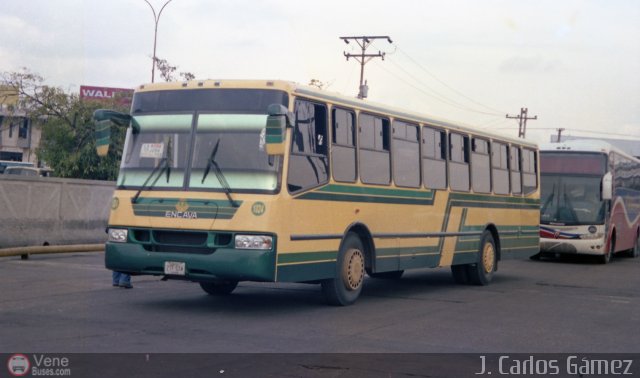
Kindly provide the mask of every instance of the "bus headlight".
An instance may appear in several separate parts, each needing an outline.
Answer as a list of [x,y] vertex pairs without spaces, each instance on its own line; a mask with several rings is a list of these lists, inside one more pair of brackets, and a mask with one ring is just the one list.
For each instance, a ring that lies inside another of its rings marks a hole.
[[108,231],[108,241],[122,243],[127,242],[128,234],[128,230],[126,229],[116,229],[110,228]]
[[262,235],[235,235],[235,249],[247,249],[264,250],[268,250],[272,248],[272,244],[273,240],[272,236]]

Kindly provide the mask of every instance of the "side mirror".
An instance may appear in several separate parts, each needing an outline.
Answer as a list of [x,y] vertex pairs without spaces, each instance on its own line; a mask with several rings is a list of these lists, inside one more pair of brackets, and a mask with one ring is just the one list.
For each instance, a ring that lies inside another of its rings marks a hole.
[[[110,141],[111,128],[112,124],[121,127],[127,127],[131,122],[132,118],[130,115],[110,110],[98,109],[93,114],[93,118],[96,122],[95,130],[96,148],[98,156],[106,156],[108,153]],[[134,132],[138,131],[134,127]]]
[[608,172],[603,176],[602,180],[602,184],[601,194],[602,200],[611,200],[613,197],[613,180],[612,173]]
[[286,127],[292,125],[292,115],[289,113],[287,108],[280,104],[273,104],[268,106],[267,111],[268,115],[266,123],[266,151],[268,155],[284,155],[285,151],[285,137]]

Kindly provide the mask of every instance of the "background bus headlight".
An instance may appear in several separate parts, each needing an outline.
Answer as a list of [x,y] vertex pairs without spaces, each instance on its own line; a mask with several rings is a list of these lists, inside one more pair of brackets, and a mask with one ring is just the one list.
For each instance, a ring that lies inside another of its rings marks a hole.
[[108,232],[108,241],[113,242],[118,242],[123,243],[127,241],[128,234],[128,230],[126,229],[109,229]]
[[272,248],[272,236],[262,235],[235,235],[235,249],[249,249],[264,250],[268,250]]

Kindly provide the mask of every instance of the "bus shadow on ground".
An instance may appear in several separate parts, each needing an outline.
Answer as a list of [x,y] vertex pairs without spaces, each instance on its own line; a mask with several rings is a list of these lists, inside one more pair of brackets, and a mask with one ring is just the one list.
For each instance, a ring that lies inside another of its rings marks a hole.
[[[563,254],[547,253],[540,255],[538,259],[532,259],[532,261],[542,263],[557,263],[562,264],[585,265],[606,265],[601,263],[602,256],[594,255]],[[630,258],[623,252],[614,255],[609,263],[614,263],[623,261]]]
[[[166,292],[163,297],[136,302],[135,305],[162,311],[175,311],[187,313],[214,313],[218,312],[246,314],[258,311],[262,315],[269,314],[276,315],[293,311],[306,312],[328,307],[319,284],[283,283],[265,283],[241,282],[238,287],[232,294],[224,296],[211,296],[201,291],[197,283],[184,283],[193,286],[188,293],[180,292],[173,294]],[[365,278],[363,290],[355,306],[364,305],[382,300],[428,299],[433,296],[442,297],[453,292],[458,292],[465,297],[470,290],[503,291],[503,285],[521,280],[521,277],[499,272],[493,277],[493,281],[488,287],[456,284],[448,268],[436,269],[426,269],[408,270],[400,279]]]

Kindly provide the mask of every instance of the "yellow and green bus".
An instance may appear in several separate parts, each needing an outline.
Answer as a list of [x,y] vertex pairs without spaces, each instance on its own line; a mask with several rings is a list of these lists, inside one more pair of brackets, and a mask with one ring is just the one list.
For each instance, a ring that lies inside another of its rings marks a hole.
[[210,295],[230,294],[240,281],[319,283],[330,305],[354,304],[362,289],[366,274],[376,278],[399,278],[405,269],[450,266],[456,282],[483,285],[490,282],[500,259],[530,256],[538,252],[539,188],[538,150],[535,144],[494,135],[446,121],[284,81],[210,80],[142,85],[135,91],[130,115],[104,110],[95,112],[98,153],[108,151],[110,124],[128,127],[108,228],[106,268],[135,275],[154,275],[197,282]]

